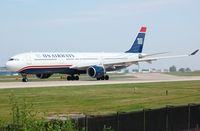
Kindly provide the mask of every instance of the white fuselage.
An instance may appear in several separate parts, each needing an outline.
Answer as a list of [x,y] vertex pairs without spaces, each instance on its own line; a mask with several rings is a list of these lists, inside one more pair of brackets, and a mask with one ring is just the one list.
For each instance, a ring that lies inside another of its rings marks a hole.
[[12,57],[9,60],[6,64],[7,69],[11,71],[18,72],[24,71],[22,70],[24,69],[34,67],[34,68],[47,67],[60,68],[58,67],[65,68],[72,68],[83,69],[90,66],[97,65],[104,65],[105,67],[106,68],[112,66],[122,66],[126,67],[132,64],[131,61],[137,61],[138,57],[138,54],[128,53],[73,53],[57,52],[53,53],[47,52],[37,52],[35,53],[31,52],[29,53],[25,53],[16,55]]

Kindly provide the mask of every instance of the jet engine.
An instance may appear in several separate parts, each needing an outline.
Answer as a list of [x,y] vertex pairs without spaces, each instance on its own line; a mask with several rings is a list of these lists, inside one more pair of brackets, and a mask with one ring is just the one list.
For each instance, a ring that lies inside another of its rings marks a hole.
[[40,79],[45,79],[49,78],[52,74],[36,74],[36,77]]
[[103,76],[104,76],[105,72],[105,70],[103,66],[98,66],[94,65],[96,66],[92,66],[87,69],[87,73],[90,77],[95,78],[99,78]]

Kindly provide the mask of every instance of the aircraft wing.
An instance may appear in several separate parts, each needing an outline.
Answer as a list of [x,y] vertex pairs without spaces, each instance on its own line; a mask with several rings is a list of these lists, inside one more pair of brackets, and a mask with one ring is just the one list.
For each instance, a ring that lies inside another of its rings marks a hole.
[[142,56],[140,56],[139,54],[138,59],[133,60],[129,60],[121,62],[115,63],[117,62],[113,62],[105,63],[103,64],[109,66],[109,65],[112,66],[119,65],[117,66],[121,65],[128,66],[132,64],[138,64],[140,62],[145,62],[152,63],[150,62],[155,61],[159,59],[163,59],[176,58],[183,57],[192,56],[196,54],[199,50],[198,48],[197,50],[196,50],[193,52],[189,54],[181,55],[164,56],[150,57],[148,56],[151,56],[160,54],[164,54],[167,52],[161,53],[150,54]]
[[96,63],[97,62],[91,63],[87,63],[80,65],[78,65],[70,67],[71,68],[82,69],[86,69],[91,66],[96,65],[102,65],[106,68],[114,68],[112,69],[117,68],[115,69],[120,68],[122,68],[127,67],[133,64],[138,64],[140,62],[145,62],[152,63],[150,62],[155,61],[159,59],[161,59],[176,58],[183,57],[192,56],[196,54],[199,50],[200,49],[198,49],[193,52],[189,54],[181,55],[164,56],[162,56],[152,57],[152,56],[160,54],[163,54],[167,52],[161,53],[150,54],[142,56],[138,55],[138,58],[136,59],[132,59],[120,60],[122,61],[118,60],[117,62],[114,60],[101,63],[102,62]]
[[196,55],[195,54],[200,50],[198,49],[193,52],[189,54],[181,55],[165,56],[153,57],[147,57],[149,56],[148,54],[146,58],[145,56],[139,59],[138,58],[138,62],[140,62],[147,61],[145,62],[154,61],[159,59],[163,59],[174,58],[184,57]]

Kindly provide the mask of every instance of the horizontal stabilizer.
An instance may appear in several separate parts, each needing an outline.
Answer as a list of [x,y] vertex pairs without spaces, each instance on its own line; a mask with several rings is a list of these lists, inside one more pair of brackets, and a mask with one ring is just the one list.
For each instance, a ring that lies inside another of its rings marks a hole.
[[190,56],[194,55],[200,50],[198,49],[196,50],[190,54]]
[[162,52],[158,53],[146,54],[142,55],[144,54],[139,54],[139,58],[150,57],[151,56],[160,55],[168,53],[169,52]]

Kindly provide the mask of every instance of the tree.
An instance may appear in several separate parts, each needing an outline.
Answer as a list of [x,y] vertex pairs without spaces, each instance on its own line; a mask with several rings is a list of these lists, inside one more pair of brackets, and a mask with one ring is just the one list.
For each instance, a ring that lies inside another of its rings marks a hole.
[[175,67],[174,65],[170,67],[169,70],[171,72],[176,72],[177,71],[176,66]]
[[191,72],[191,69],[190,68],[186,68],[185,71],[187,72]]
[[181,68],[180,67],[179,72],[185,72],[185,68]]

